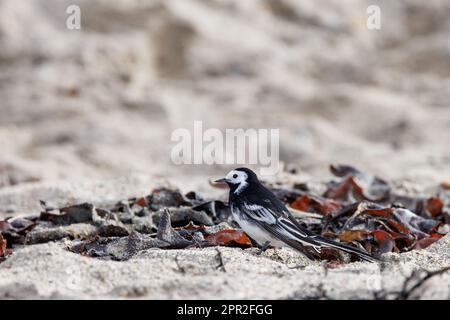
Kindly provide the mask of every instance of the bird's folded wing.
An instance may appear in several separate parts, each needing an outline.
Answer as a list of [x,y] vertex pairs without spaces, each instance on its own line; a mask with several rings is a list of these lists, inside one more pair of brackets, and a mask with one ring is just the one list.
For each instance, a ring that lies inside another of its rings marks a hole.
[[304,228],[288,214],[286,212],[277,210],[276,208],[263,206],[255,204],[245,204],[239,208],[242,214],[246,215],[262,228],[275,237],[292,247],[303,252],[304,251],[303,246],[310,246],[319,252],[322,247],[332,247],[351,253],[356,254],[362,259],[368,261],[376,261],[378,260],[369,254],[361,250],[317,235]]
[[278,216],[277,216],[276,212],[275,212],[269,208],[264,207],[260,205],[252,204],[242,204],[244,205],[240,208],[242,213],[246,215],[250,218],[259,221],[257,222],[265,223],[269,225],[273,225],[277,223]]
[[314,240],[314,236],[304,230],[290,220],[289,217],[285,217],[283,211],[281,213],[270,208],[254,204],[244,204],[241,208],[241,212],[257,222],[261,227],[278,238],[283,241],[291,240],[298,241],[314,246],[319,246],[321,245]]

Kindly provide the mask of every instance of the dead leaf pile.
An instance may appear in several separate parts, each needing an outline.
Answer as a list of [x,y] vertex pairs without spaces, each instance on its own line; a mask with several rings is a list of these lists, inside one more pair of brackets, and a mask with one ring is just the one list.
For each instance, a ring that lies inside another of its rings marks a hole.
[[[224,246],[247,248],[254,245],[249,238],[231,219],[228,204],[216,199],[205,199],[193,190],[185,195],[176,190],[161,188],[152,191],[149,195],[118,202],[112,206],[99,208],[87,202],[56,209],[42,200],[42,212],[33,216],[17,218],[8,218],[0,222],[0,263],[15,247],[53,241],[69,240],[68,250],[87,256],[105,259],[126,260],[146,250],[155,249],[182,249],[195,247]],[[370,175],[350,166],[331,166],[331,171],[338,179],[326,184],[324,194],[316,194],[308,190],[307,184],[297,184],[290,188],[271,188],[277,197],[293,210],[294,216],[307,228],[326,237],[357,247],[377,256],[387,252],[401,252],[425,248],[437,241],[449,230],[450,216],[450,203],[449,188],[443,183],[432,196],[413,197],[396,194],[394,188],[383,179]],[[332,249],[322,251],[321,259],[340,261],[340,253]]]
[[[324,217],[322,222],[314,231],[337,240],[365,248],[368,252],[377,255],[388,252],[403,252],[415,249],[423,249],[437,241],[448,231],[449,215],[449,197],[442,189],[437,191],[437,195],[423,198],[406,197],[395,194],[387,182],[377,177],[369,175],[349,166],[331,166],[331,172],[341,179],[327,183],[327,189],[321,198],[311,201],[312,197],[304,195],[296,199],[291,203],[291,207],[302,210],[309,208],[311,212],[321,213]],[[336,200],[341,207],[326,205],[331,210],[323,210],[324,205],[329,203]],[[316,206],[310,206],[313,202]]]

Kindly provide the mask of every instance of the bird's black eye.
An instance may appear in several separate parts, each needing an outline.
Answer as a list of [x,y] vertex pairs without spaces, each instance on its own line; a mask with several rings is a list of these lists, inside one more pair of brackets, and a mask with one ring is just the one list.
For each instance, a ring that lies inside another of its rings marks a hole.
[[236,174],[234,174],[233,177],[235,179],[239,176]]

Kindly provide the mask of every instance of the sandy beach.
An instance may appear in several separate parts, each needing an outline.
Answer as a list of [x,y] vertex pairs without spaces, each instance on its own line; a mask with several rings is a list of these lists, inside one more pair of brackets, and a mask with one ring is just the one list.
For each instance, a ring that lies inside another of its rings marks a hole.
[[[212,187],[209,180],[224,176],[234,165],[175,165],[171,158],[171,133],[178,128],[192,129],[195,121],[202,121],[204,128],[275,128],[280,130],[280,159],[283,170],[264,180],[286,186],[304,183],[319,185],[331,179],[329,164],[349,164],[388,181],[398,193],[413,196],[434,196],[439,185],[450,182],[450,46],[448,42],[450,3],[444,0],[423,1],[417,0],[392,1],[328,0],[319,3],[289,0],[207,1],[130,1],[46,0],[26,1],[0,0],[0,220],[12,216],[38,215],[41,210],[40,199],[58,207],[87,202],[102,206],[133,197],[142,197],[161,186],[180,189],[182,193],[195,191],[209,198],[227,200],[227,190]],[[448,234],[429,248],[400,254],[388,253],[383,264],[354,262],[337,269],[327,269],[319,262],[312,262],[290,249],[270,249],[259,257],[254,250],[225,247],[175,250],[149,249],[127,261],[103,261],[69,252],[65,241],[27,246],[17,249],[0,266],[0,298],[26,298],[277,299],[328,298],[332,299],[373,298],[381,291],[397,291],[412,272],[419,269],[436,270],[450,265],[450,244]],[[450,277],[448,273],[432,279],[413,297],[449,299]],[[366,8],[375,2],[382,10],[381,30],[368,30]],[[71,30],[66,27],[66,7],[74,4],[81,8],[81,30]],[[221,251],[226,267],[217,269],[217,250]]]

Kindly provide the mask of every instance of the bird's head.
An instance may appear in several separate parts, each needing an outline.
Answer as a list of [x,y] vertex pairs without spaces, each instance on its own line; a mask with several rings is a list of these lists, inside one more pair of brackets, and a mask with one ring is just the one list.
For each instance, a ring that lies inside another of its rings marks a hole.
[[225,178],[222,178],[215,181],[217,183],[227,183],[231,191],[238,194],[244,190],[247,186],[253,182],[258,182],[257,175],[251,170],[247,168],[238,168],[231,171],[227,174]]

